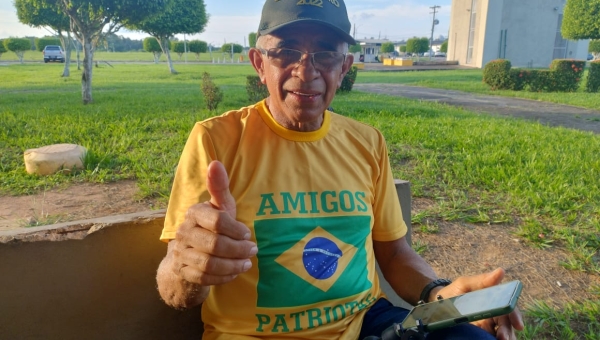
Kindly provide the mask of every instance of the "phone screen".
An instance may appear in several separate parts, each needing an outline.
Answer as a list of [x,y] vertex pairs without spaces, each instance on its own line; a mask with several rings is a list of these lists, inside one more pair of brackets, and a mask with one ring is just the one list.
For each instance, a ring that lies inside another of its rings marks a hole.
[[472,292],[462,295],[432,302],[414,307],[402,323],[402,328],[407,329],[417,327],[417,320],[421,320],[423,324],[428,331],[451,326],[460,323],[478,320],[509,313],[515,306],[522,287],[520,281],[516,280],[507,283]]

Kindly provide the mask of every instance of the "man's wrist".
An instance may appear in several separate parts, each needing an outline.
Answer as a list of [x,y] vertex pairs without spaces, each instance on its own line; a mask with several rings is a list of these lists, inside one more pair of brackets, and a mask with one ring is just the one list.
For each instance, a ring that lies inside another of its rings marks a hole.
[[420,294],[419,303],[426,303],[432,301],[431,297],[432,293],[436,293],[438,291],[443,287],[450,285],[452,281],[448,279],[436,279],[425,286]]

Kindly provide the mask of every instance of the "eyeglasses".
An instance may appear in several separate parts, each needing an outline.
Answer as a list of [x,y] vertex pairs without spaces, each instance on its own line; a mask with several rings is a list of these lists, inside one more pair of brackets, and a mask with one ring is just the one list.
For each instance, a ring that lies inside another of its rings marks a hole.
[[273,64],[278,67],[286,68],[293,64],[295,66],[302,61],[304,55],[308,55],[314,67],[322,71],[329,71],[340,65],[345,60],[346,55],[340,52],[332,51],[322,51],[310,53],[288,48],[272,48],[267,50],[263,49],[259,49],[261,53],[266,55]]

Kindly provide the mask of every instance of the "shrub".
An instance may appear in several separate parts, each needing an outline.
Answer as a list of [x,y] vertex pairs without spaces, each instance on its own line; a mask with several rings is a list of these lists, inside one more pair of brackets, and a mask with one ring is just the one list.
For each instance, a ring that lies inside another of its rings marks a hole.
[[188,50],[196,55],[196,58],[198,61],[201,53],[206,53],[208,50],[208,45],[205,41],[197,40],[193,40],[188,42]]
[[60,39],[56,38],[49,37],[45,37],[43,38],[35,38],[35,40],[34,40],[37,51],[43,51],[46,46],[49,45],[62,45],[60,41]]
[[548,89],[548,91],[573,92],[577,91],[582,78],[586,61],[578,60],[572,60],[556,59],[551,62],[550,68],[552,75]]
[[173,52],[177,53],[180,59],[181,59],[183,55],[186,51],[187,45],[187,43],[182,41],[171,41],[170,45],[172,45],[170,47]]
[[253,103],[257,102],[265,98],[269,95],[268,90],[266,85],[262,83],[259,76],[255,75],[248,75],[246,83],[246,89],[248,96],[249,102]]
[[586,87],[586,91],[589,92],[598,92],[600,89],[600,60],[598,60],[590,63],[590,68],[588,74]]
[[31,50],[31,41],[26,38],[6,38],[3,42],[5,48],[10,51],[14,52],[17,56],[21,64],[23,63],[24,53],[27,51]]
[[223,94],[219,87],[213,82],[211,77],[209,73],[203,72],[202,79],[201,90],[204,96],[206,106],[209,111],[213,111],[217,109],[218,105],[223,99]]
[[525,86],[528,91],[535,92],[544,92],[549,90],[549,85],[552,80],[552,72],[549,70],[528,70],[526,74]]
[[500,59],[489,61],[485,66],[483,72],[483,82],[490,86],[492,90],[507,89],[511,89],[511,78],[510,76],[511,64],[510,60]]
[[356,79],[358,71],[358,68],[355,66],[351,66],[350,69],[344,77],[342,81],[341,85],[336,91],[336,93],[346,93],[351,91]]
[[509,78],[510,80],[509,89],[515,91],[519,91],[523,90],[527,82],[529,71],[521,69],[513,68],[512,67],[509,71]]
[[0,39],[0,58],[3,53],[7,52],[7,49],[5,47],[2,39]]

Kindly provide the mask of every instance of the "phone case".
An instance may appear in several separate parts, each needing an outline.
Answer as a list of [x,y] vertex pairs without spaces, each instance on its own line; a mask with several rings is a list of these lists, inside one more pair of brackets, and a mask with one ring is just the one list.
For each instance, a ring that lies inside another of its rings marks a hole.
[[[522,289],[522,285],[520,281],[516,280],[507,283],[472,292],[451,298],[436,301],[414,307],[401,325],[405,329],[409,329],[416,326],[416,318],[421,319],[426,332],[447,328],[462,323],[471,322],[496,316],[504,315],[509,313],[515,308]],[[423,318],[417,317],[421,315],[425,316]],[[435,320],[430,322],[427,320]]]

